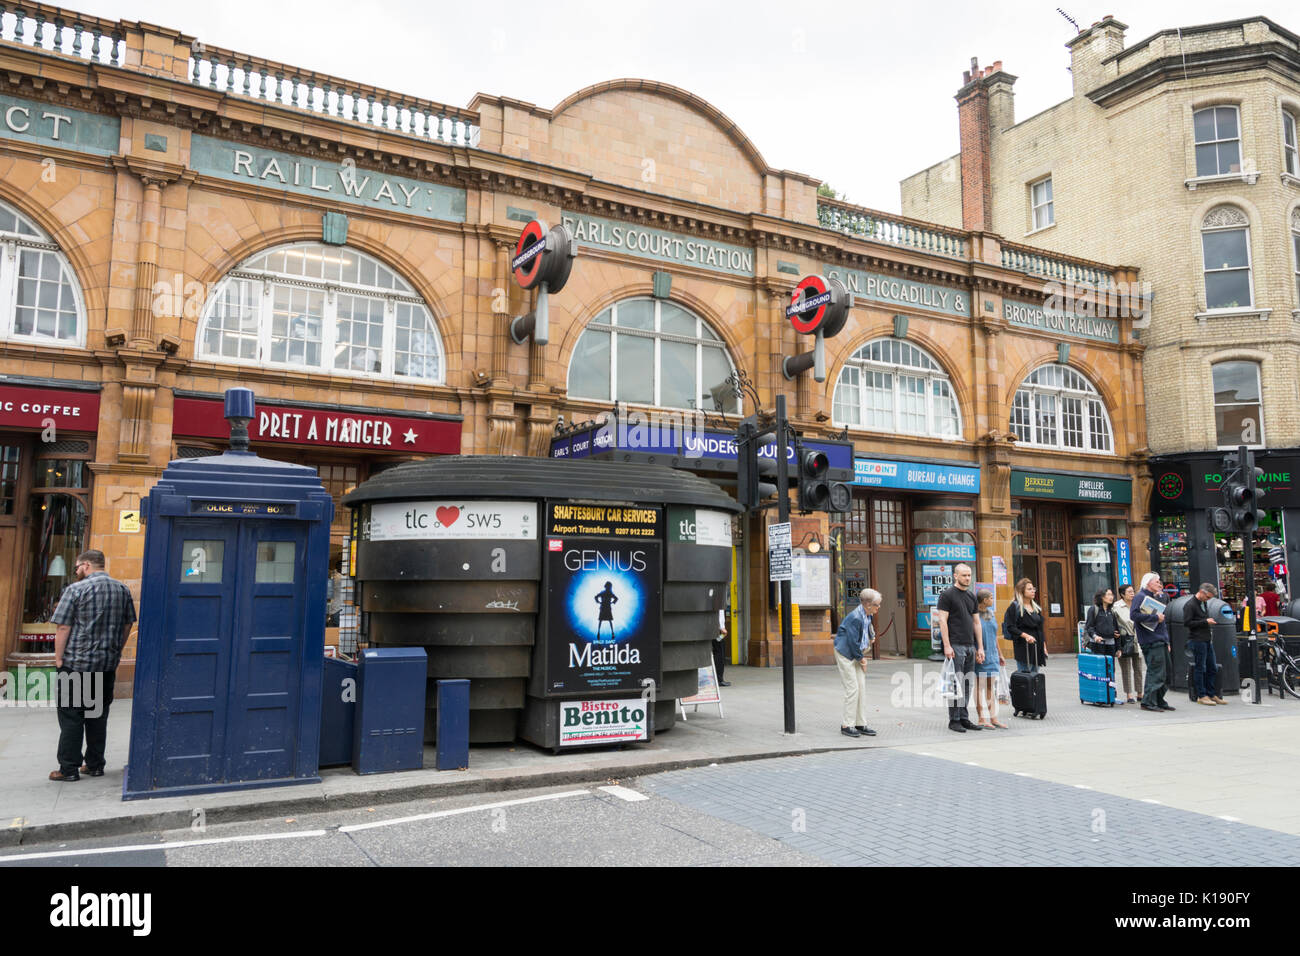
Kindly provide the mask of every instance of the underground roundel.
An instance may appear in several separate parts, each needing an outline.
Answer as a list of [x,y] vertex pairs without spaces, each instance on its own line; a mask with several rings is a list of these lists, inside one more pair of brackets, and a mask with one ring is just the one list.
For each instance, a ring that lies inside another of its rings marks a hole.
[[846,289],[838,279],[812,274],[803,278],[793,290],[791,303],[786,311],[793,328],[801,334],[814,334],[820,331],[825,338],[833,337],[844,326],[848,312],[848,297]]
[[522,288],[529,289],[538,284],[543,275],[543,263],[545,259],[546,241],[549,228],[543,220],[533,220],[525,226],[516,245],[514,256],[512,260],[512,268],[515,279]]

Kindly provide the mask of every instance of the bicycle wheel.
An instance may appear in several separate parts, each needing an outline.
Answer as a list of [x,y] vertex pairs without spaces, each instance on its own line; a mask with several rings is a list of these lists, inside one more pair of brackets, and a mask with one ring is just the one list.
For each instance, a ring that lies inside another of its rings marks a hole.
[[1300,699],[1300,669],[1293,663],[1287,663],[1281,670],[1280,674],[1281,678],[1281,684],[1291,696]]

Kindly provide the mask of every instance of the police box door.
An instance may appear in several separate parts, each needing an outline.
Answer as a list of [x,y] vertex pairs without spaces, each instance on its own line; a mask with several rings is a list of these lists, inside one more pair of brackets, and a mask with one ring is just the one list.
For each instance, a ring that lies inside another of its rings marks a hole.
[[166,586],[177,590],[177,599],[166,603],[164,670],[160,683],[155,748],[154,787],[199,786],[231,779],[273,779],[292,776],[298,735],[297,716],[302,641],[306,530],[298,521],[177,521],[173,532],[169,567],[175,576]]

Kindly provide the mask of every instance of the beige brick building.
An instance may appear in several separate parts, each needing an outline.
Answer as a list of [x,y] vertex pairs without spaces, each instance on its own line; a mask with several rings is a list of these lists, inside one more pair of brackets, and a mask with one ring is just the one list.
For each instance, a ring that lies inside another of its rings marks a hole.
[[[1137,266],[1152,292],[1148,327],[1141,328],[1148,437],[1158,491],[1152,504],[1171,529],[1187,533],[1174,518],[1190,509],[1193,540],[1218,496],[1221,449],[1244,443],[1261,449],[1260,464],[1282,475],[1300,468],[1300,235],[1300,160],[1296,151],[1300,112],[1300,37],[1262,17],[1164,30],[1126,46],[1125,25],[1108,16],[1071,40],[1073,96],[1034,116],[1016,121],[1012,77],[998,61],[985,70],[973,63],[957,95],[962,152],[901,182],[903,214],[996,233],[1054,251]],[[1215,574],[1214,552],[1192,540],[1191,566],[1171,567],[1182,580]],[[1217,573],[1232,595],[1241,546],[1221,538]],[[1300,505],[1287,477],[1265,502],[1272,510]],[[1154,550],[1179,555],[1186,541],[1156,539]],[[1295,557],[1299,526],[1287,533],[1289,557]],[[1275,514],[1274,539],[1292,521]]]
[[[1116,555],[1147,532],[1140,352],[1128,318],[1097,324],[1091,299],[1065,312],[1045,301],[1043,271],[1131,283],[1136,272],[819,198],[816,177],[770,168],[757,147],[716,107],[669,83],[627,79],[593,85],[550,107],[490,94],[459,108],[202,43],[171,28],[98,19],[42,5],[18,23],[11,9],[0,17],[0,568],[0,650],[10,663],[48,658],[49,613],[80,547],[103,549],[111,572],[147,598],[138,507],[169,461],[225,447],[220,394],[238,383],[257,393],[253,446],[261,455],[315,465],[334,498],[398,461],[433,454],[553,455],[573,445],[571,427],[621,405],[680,414],[707,404],[733,368],[754,384],[740,404],[714,409],[712,427],[724,434],[784,392],[796,427],[809,439],[847,435],[862,466],[851,515],[795,517],[794,547],[835,557],[830,588],[802,608],[796,660],[829,663],[836,613],[863,586],[885,590],[893,623],[886,651],[928,653],[930,597],[963,555],[1007,601],[1016,529],[1030,519],[1012,497],[1042,501],[1040,563],[1053,595],[1052,646],[1065,648],[1089,581],[1072,555],[1077,541]],[[511,279],[510,257],[524,224],[536,218],[573,227],[580,251],[569,285],[550,302],[550,343],[514,343],[508,327],[534,300]],[[780,660],[779,620],[768,598],[764,515],[736,527],[733,656],[759,665]],[[807,273],[838,274],[858,297],[842,333],[827,343],[827,382],[783,377],[782,358],[810,348],[783,315],[794,285]],[[1017,446],[1007,433],[1020,382],[1040,373],[1067,395],[1060,441]],[[1006,315],[1004,305],[1071,324],[1067,337]],[[330,560],[340,569],[349,513],[337,511]]]

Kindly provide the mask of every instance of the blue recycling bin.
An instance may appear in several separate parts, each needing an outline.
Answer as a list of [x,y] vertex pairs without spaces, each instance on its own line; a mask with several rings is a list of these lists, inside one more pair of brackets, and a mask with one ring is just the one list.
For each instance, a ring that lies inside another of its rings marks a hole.
[[332,658],[324,658],[319,758],[319,767],[350,765],[352,761],[358,666],[355,662]]
[[230,449],[222,455],[171,462],[140,508],[147,522],[129,756],[123,787],[123,800],[317,782],[328,552],[333,503],[313,468],[263,459],[248,450],[247,424],[254,414],[253,393],[249,389],[231,389],[226,396],[226,416],[232,427]]
[[365,774],[422,769],[428,660],[424,647],[368,648],[360,654],[353,742],[352,765],[355,772]]

